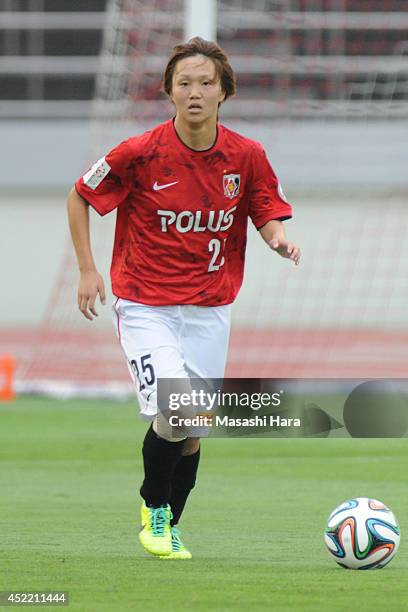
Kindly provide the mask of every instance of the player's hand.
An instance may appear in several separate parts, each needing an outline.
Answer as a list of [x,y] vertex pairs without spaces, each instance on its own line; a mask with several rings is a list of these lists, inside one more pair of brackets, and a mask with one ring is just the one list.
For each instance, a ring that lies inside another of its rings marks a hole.
[[95,270],[85,272],[81,273],[78,292],[78,306],[83,315],[88,319],[93,321],[93,318],[99,316],[95,309],[95,303],[97,295],[99,294],[101,304],[105,306],[105,299],[106,301],[104,282],[100,274]]
[[299,265],[301,254],[300,249],[293,244],[293,243],[286,240],[279,240],[275,238],[269,242],[269,247],[283,257],[294,261],[295,265]]

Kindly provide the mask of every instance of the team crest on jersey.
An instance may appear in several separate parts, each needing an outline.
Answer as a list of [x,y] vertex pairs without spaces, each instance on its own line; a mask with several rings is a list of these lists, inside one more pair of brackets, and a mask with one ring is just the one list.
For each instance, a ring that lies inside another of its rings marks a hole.
[[223,181],[224,195],[231,199],[238,196],[240,187],[240,174],[229,174],[223,176]]

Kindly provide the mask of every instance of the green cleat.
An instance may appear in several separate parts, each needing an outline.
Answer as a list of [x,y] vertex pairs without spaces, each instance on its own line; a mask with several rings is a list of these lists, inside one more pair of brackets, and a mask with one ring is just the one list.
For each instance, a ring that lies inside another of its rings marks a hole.
[[172,536],[170,528],[170,521],[172,517],[171,509],[169,505],[162,506],[157,508],[148,507],[143,503],[141,509],[141,520],[142,526],[139,535],[140,542],[146,551],[154,555],[169,555],[172,551]]
[[180,532],[174,525],[171,529],[171,537],[172,551],[167,555],[161,555],[160,558],[163,559],[191,559],[192,555],[184,545],[180,537]]

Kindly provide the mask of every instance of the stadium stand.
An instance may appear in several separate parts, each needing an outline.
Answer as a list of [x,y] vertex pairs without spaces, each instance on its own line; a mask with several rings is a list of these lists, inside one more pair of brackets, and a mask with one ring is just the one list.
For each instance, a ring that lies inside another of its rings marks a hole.
[[[408,97],[408,13],[403,0],[312,0],[268,0],[253,2],[242,0],[225,0],[219,3],[218,30],[219,41],[229,54],[238,75],[240,97],[230,103],[228,112],[235,117],[252,114],[257,117],[322,117],[401,116],[408,111],[399,102]],[[60,0],[4,0],[0,13],[0,117],[57,118],[73,117],[82,118],[90,116],[105,21],[105,0],[77,1],[73,13],[71,3]],[[181,37],[182,20],[181,1],[168,0],[155,4],[155,14],[149,9],[150,3],[136,1],[128,2],[130,17],[135,24],[128,43],[136,47],[142,32],[143,19],[156,24],[148,30],[152,34],[146,44],[151,75],[143,88],[138,88],[138,102],[157,102],[157,117],[163,114],[163,95],[160,91],[160,71],[164,61],[155,41],[161,30],[171,24],[176,36]]]

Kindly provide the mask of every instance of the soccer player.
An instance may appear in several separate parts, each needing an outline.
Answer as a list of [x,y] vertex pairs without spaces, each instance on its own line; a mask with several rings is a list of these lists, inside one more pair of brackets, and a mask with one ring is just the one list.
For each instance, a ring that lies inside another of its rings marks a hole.
[[104,283],[92,256],[89,233],[89,204],[102,216],[117,209],[116,229],[111,269],[112,290],[116,298],[113,306],[115,327],[135,384],[142,417],[152,421],[143,443],[144,478],[140,491],[142,498],[140,541],[148,553],[169,559],[188,559],[192,555],[183,544],[177,526],[189,494],[195,484],[200,455],[200,440],[196,437],[181,438],[158,427],[157,378],[222,378],[224,374],[230,325],[230,308],[242,284],[248,217],[252,221],[263,239],[273,251],[299,264],[300,249],[287,240],[282,222],[292,216],[292,210],[260,144],[232,131],[217,122],[219,106],[235,93],[235,75],[223,50],[214,43],[197,37],[175,47],[164,72],[164,88],[175,108],[175,117],[145,133],[122,142],[98,161],[77,181],[68,198],[69,223],[80,272],[78,307],[89,321],[98,315],[95,306],[97,294],[105,304]]

